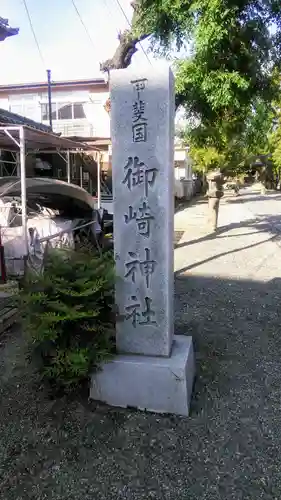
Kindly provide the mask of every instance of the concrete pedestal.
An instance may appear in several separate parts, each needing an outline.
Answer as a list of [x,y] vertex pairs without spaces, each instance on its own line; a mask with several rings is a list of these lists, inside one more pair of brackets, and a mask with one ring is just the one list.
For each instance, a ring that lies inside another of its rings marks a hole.
[[194,353],[191,337],[183,336],[176,336],[173,345],[171,357],[162,357],[131,355],[118,355],[110,362],[103,365],[101,370],[93,375],[90,392],[90,398],[118,407],[130,407],[160,413],[167,413],[188,416],[195,371]]

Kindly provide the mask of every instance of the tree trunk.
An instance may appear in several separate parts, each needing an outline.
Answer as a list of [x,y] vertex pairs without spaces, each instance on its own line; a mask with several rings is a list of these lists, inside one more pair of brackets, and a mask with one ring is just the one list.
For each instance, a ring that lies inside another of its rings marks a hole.
[[[138,51],[137,44],[146,39],[153,34],[151,33],[147,33],[137,36],[134,33],[134,26],[137,26],[138,20],[138,10],[137,8],[138,0],[133,0],[132,5],[134,12],[132,22],[132,26],[131,30],[127,30],[119,34],[119,45],[116,50],[112,58],[109,59],[100,64],[100,71],[107,73],[109,75],[111,70],[116,69],[124,69],[128,67],[131,63],[133,55]],[[184,104],[184,98],[180,95],[176,94],[175,99],[175,106],[176,110],[180,105]]]
[[113,69],[123,69],[128,67],[131,63],[132,57],[137,51],[137,44],[151,35],[147,34],[135,38],[129,30],[119,34],[119,45],[114,53],[113,57],[100,64],[100,71],[109,73]]
[[204,167],[202,174],[202,194],[205,195],[206,195],[208,189],[208,185],[207,178],[206,170]]
[[151,35],[151,33],[145,33],[138,36],[134,33],[134,28],[138,23],[138,0],[133,0],[131,4],[134,11],[132,20],[131,29],[119,34],[118,38],[119,40],[119,45],[116,50],[112,58],[109,59],[100,64],[100,71],[109,73],[113,69],[124,69],[128,67],[131,63],[132,57],[137,51],[137,44]]

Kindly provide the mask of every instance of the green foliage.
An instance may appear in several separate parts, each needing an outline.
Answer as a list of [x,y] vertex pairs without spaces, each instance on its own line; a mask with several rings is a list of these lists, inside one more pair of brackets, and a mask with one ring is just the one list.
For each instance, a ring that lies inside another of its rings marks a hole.
[[263,154],[268,154],[270,150],[270,133],[272,129],[274,113],[273,107],[271,105],[258,100],[254,104],[250,109],[241,127],[232,126],[231,120],[219,123],[215,126],[206,127],[202,124],[195,126],[191,125],[183,131],[182,136],[184,144],[190,146],[190,154],[194,162],[195,167],[200,170],[205,172],[211,169],[215,166],[231,175],[231,173],[237,175],[248,170],[257,155]]
[[205,173],[209,170],[218,168],[223,169],[225,161],[225,155],[219,152],[213,147],[197,147],[193,146],[190,151],[190,154],[193,160],[194,164],[194,169]]
[[179,76],[180,82],[178,90],[180,102],[192,107],[201,116],[208,119],[224,115],[226,108],[241,114],[252,102],[253,98],[271,99],[274,89],[272,85],[271,70],[274,65],[280,64],[281,54],[280,48],[281,18],[281,3],[274,0],[205,0],[136,0],[138,16],[135,16],[135,23],[139,33],[147,33],[163,47],[170,47],[174,40],[179,48],[189,41],[191,56],[182,61]]
[[274,134],[272,138],[272,145],[273,149],[272,156],[273,163],[276,169],[280,169],[281,165],[281,131],[279,128]]
[[273,106],[275,111],[273,122],[273,129],[270,135],[269,139],[270,151],[272,154],[272,158],[273,164],[277,172],[279,172],[281,165],[281,99],[279,94],[277,99],[273,102]]
[[206,158],[210,159],[209,169],[216,161],[219,165],[224,160],[225,167],[238,169],[247,164],[251,155],[268,151],[268,137],[272,120],[270,104],[279,92],[279,81],[273,76],[281,64],[281,3],[276,0],[191,0],[135,0],[136,10],[133,26],[137,26],[138,33],[146,33],[151,35],[152,43],[157,43],[166,51],[170,51],[176,41],[177,47],[184,47],[188,42],[189,50],[187,56],[175,64],[176,80],[176,103],[185,106],[189,127],[185,134],[185,138],[197,163],[206,164]]
[[255,101],[248,114],[245,121],[244,130],[241,139],[249,155],[254,156],[269,153],[270,145],[270,136],[273,126],[275,114],[273,103],[268,103],[259,99]]
[[36,365],[43,378],[48,380],[51,384],[59,388],[71,389],[87,379],[94,368],[98,367],[99,362],[106,359],[112,351],[113,347],[112,343],[114,290],[114,270],[112,254],[105,254],[98,256],[87,249],[82,249],[76,252],[68,250],[50,250],[46,260],[44,273],[40,274],[28,272],[20,296],[20,305],[24,329],[27,338],[29,357]]

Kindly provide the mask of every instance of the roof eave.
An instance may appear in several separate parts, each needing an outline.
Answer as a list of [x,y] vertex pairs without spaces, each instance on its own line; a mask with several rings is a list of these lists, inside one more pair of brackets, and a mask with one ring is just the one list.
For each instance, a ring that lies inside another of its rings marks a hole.
[[3,41],[8,37],[14,36],[18,34],[19,32],[19,28],[13,28],[9,26],[8,21],[9,20],[0,17],[0,41]]

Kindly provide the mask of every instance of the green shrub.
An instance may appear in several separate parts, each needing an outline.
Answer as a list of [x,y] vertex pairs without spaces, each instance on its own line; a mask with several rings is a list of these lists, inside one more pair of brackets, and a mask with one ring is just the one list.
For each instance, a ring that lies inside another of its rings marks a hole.
[[64,250],[52,250],[47,255],[43,274],[27,273],[20,295],[20,306],[28,347],[28,359],[34,363],[44,378],[54,387],[65,390],[72,390],[86,380],[94,369],[98,367],[99,363],[109,357],[114,349],[113,335],[114,319],[113,311],[114,297],[114,266],[112,254],[103,254],[99,257],[88,249],[83,249],[78,251]]

